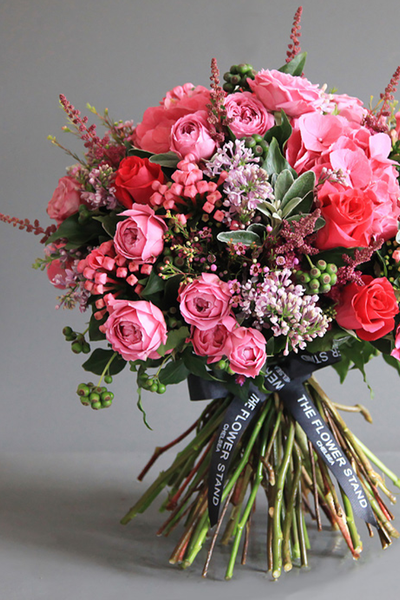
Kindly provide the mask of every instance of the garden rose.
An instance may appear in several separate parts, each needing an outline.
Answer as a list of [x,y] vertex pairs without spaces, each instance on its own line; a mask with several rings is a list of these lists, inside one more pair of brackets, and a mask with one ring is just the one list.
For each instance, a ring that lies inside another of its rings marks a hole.
[[230,332],[231,351],[228,357],[231,369],[238,374],[242,374],[248,377],[256,377],[265,363],[267,358],[266,349],[266,340],[261,332],[253,328],[240,327]]
[[398,326],[396,331],[395,340],[395,348],[392,350],[391,355],[392,356],[398,360],[400,361],[400,326]]
[[121,216],[126,216],[127,218],[117,224],[114,240],[114,246],[117,252],[129,260],[134,261],[138,264],[150,263],[154,263],[156,257],[160,255],[164,246],[164,234],[167,229],[167,226],[162,218],[155,215],[154,210],[147,205],[133,204],[131,209],[120,213]]
[[210,91],[206,88],[202,86],[195,86],[191,83],[187,83],[182,86],[178,86],[166,94],[160,106],[150,107],[145,111],[142,121],[135,129],[133,136],[133,141],[136,146],[145,150],[155,153],[159,153],[168,152],[170,145],[170,139],[171,129],[178,119],[188,114],[193,113],[199,110],[205,110],[210,101]]
[[127,208],[131,208],[134,201],[140,204],[147,204],[151,196],[154,192],[152,185],[154,181],[164,182],[164,175],[159,164],[152,163],[146,158],[142,158],[135,156],[131,156],[122,160],[116,173],[115,184],[115,194],[119,202]]
[[272,112],[283,109],[289,117],[298,117],[303,114],[321,109],[324,101],[318,85],[311,84],[306,78],[294,76],[275,70],[261,70],[256,75],[254,80],[249,79],[249,85],[266,109]]
[[371,341],[382,337],[394,329],[395,324],[394,317],[399,311],[393,287],[385,277],[375,279],[366,275],[361,277],[365,285],[361,286],[353,282],[344,288],[337,311],[336,320],[341,327],[354,330],[360,339]]
[[316,245],[321,251],[337,247],[367,247],[371,240],[371,228],[373,217],[375,194],[370,190],[364,190],[349,188],[327,182],[323,186],[318,195],[321,206],[321,215],[327,223],[317,232]]
[[159,358],[157,350],[161,344],[165,344],[167,339],[167,328],[163,314],[160,309],[150,302],[144,301],[117,300],[112,297],[108,298],[107,307],[109,316],[104,325],[105,334],[113,349],[117,352],[127,361],[144,360],[151,358]]
[[274,118],[272,114],[268,113],[261,101],[253,94],[249,92],[238,92],[227,96],[225,100],[225,106],[228,118],[232,119],[228,126],[237,138],[241,138],[255,134],[264,135],[274,124]]
[[190,342],[192,342],[194,351],[198,356],[208,356],[207,363],[209,364],[221,360],[224,356],[228,356],[231,350],[230,333],[237,325],[237,321],[232,317],[225,317],[222,321],[210,329],[205,330],[201,330],[196,327],[192,327]]
[[230,303],[231,295],[228,284],[219,279],[217,275],[209,273],[202,273],[200,277],[191,283],[184,286],[180,291],[178,298],[181,314],[187,323],[195,326],[200,330],[207,330],[213,328],[225,318],[230,313]]
[[194,160],[197,161],[210,158],[216,149],[216,144],[211,135],[206,111],[199,111],[182,117],[172,127],[170,149],[182,158],[190,154],[194,156]]
[[83,203],[81,199],[81,193],[82,189],[80,183],[72,177],[67,175],[59,179],[58,185],[54,192],[52,197],[48,204],[47,211],[49,217],[56,220],[59,226],[66,218],[78,212],[79,206]]

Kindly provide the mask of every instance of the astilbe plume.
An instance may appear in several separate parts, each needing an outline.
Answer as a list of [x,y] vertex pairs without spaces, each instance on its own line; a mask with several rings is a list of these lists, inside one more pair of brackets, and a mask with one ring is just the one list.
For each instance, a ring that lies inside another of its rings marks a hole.
[[382,247],[383,241],[381,240],[375,240],[371,245],[365,248],[357,248],[354,252],[354,258],[346,254],[341,255],[343,259],[347,264],[339,268],[337,274],[337,283],[343,285],[351,282],[355,282],[360,285],[365,285],[361,278],[361,272],[355,270],[357,266],[370,260],[373,254]]
[[210,100],[211,104],[207,105],[208,111],[208,117],[207,119],[210,126],[211,134],[219,146],[224,141],[225,137],[223,133],[224,127],[228,126],[231,120],[227,115],[227,112],[225,106],[225,100],[226,94],[220,85],[219,71],[216,59],[214,57],[211,62],[211,85]]
[[320,215],[320,210],[316,209],[311,213],[303,217],[298,221],[289,222],[284,220],[280,232],[280,236],[286,240],[286,241],[275,249],[276,254],[287,254],[295,251],[301,254],[315,254],[319,251],[311,245],[306,240],[307,237],[313,234],[316,222]]
[[384,92],[380,94],[380,109],[376,112],[377,107],[369,111],[367,115],[365,116],[362,124],[375,133],[380,132],[389,133],[389,128],[386,121],[392,116],[392,109],[391,105],[394,101],[394,94],[397,88],[400,78],[400,66],[398,66]]
[[15,227],[17,227],[21,230],[25,229],[28,232],[32,232],[36,235],[43,235],[43,238],[39,241],[44,244],[48,239],[52,233],[56,231],[57,227],[53,224],[44,229],[40,225],[37,219],[32,223],[27,219],[21,219],[0,213],[0,220],[6,223],[12,224]]
[[301,51],[299,39],[301,35],[301,28],[300,23],[303,9],[300,5],[295,14],[292,28],[290,36],[292,43],[289,44],[287,54],[286,63],[288,63]]

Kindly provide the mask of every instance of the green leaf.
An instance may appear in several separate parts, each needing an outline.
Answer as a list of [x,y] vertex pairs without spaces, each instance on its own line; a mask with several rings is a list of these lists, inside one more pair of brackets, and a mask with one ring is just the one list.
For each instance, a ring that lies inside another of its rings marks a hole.
[[66,250],[77,248],[93,240],[97,240],[104,232],[101,224],[94,219],[90,219],[83,224],[78,223],[79,214],[76,213],[63,221],[55,232],[47,239],[46,244],[53,243],[62,238],[66,238],[68,241],[65,247]]
[[[281,208],[283,209],[289,201],[290,202],[294,198],[298,198],[305,199],[307,195],[313,192],[315,184],[315,175],[312,171],[308,171],[299,176],[293,183],[289,189],[284,196],[282,200]],[[313,199],[311,195],[311,204]]]
[[178,163],[182,159],[175,153],[171,151],[170,152],[152,155],[150,159],[149,159],[151,163],[159,164],[160,166],[168,168],[176,169]]
[[137,156],[141,158],[149,158],[153,156],[153,153],[142,149],[137,148],[133,146],[127,150],[127,156]]
[[300,76],[303,72],[306,60],[307,54],[306,52],[301,52],[294,57],[290,62],[285,64],[280,68],[278,69],[280,72],[287,73],[294,76]]
[[394,357],[390,355],[386,354],[382,354],[382,356],[385,362],[392,367],[396,369],[399,375],[400,375],[400,361]]
[[137,405],[138,409],[142,412],[143,417],[143,421],[147,428],[151,430],[153,430],[152,429],[148,423],[146,413],[143,407],[142,402],[141,392],[141,388],[139,387],[137,391],[138,397]]
[[123,370],[127,363],[121,356],[112,350],[95,349],[89,358],[82,366],[85,370],[93,373],[97,375],[102,375],[108,363],[114,354],[116,354],[110,365],[108,371],[110,375],[114,375]]
[[371,342],[372,345],[380,352],[384,355],[390,355],[392,351],[394,348],[394,342],[393,338],[383,337],[385,338],[378,339]]
[[193,374],[203,379],[209,380],[213,380],[215,379],[212,375],[208,370],[206,366],[207,357],[202,357],[195,355],[189,347],[183,354],[184,363],[188,370]]
[[326,222],[324,218],[322,217],[318,217],[315,223],[314,228],[314,232],[319,230],[320,229],[325,226]]
[[145,286],[141,293],[141,296],[146,299],[155,294],[162,291],[165,287],[165,281],[159,276],[154,268],[153,269],[148,278]]
[[260,237],[262,240],[266,232],[266,226],[260,223],[252,223],[246,230],[254,233]]
[[185,342],[189,335],[189,330],[187,326],[183,326],[178,329],[174,329],[170,331],[168,335],[166,344],[161,346],[157,349],[157,353],[161,356],[165,356],[166,353],[170,350],[180,350],[183,346]]
[[282,151],[286,142],[292,134],[292,128],[288,119],[284,111],[281,109],[281,123],[278,125],[276,125],[269,129],[264,136],[264,138],[267,143],[271,143],[272,139],[275,138],[279,144]]
[[280,173],[287,168],[293,175],[295,172],[283,156],[279,147],[278,141],[274,138],[272,138],[265,161],[263,162],[262,167],[269,175],[273,175],[275,173]]
[[290,214],[299,204],[303,202],[303,198],[297,197],[290,199],[287,203],[286,203],[284,208],[281,207],[282,218],[284,218],[290,215]]
[[116,230],[117,225],[121,220],[120,216],[112,211],[111,213],[105,216],[97,216],[92,218],[101,223],[103,228],[110,237],[114,238]]
[[89,322],[89,329],[88,333],[90,341],[101,341],[105,339],[107,339],[106,338],[105,334],[100,331],[99,326],[105,322],[107,318],[106,314],[101,320],[96,320],[93,313],[92,315]]
[[228,243],[239,244],[239,243],[244,245],[249,246],[253,243],[258,245],[262,245],[262,241],[259,236],[255,233],[251,231],[233,231],[231,232],[221,232],[217,235],[217,239],[221,242]]
[[159,380],[163,385],[175,384],[185,380],[188,376],[190,372],[185,365],[183,359],[179,358],[178,360],[172,360],[166,364],[166,366],[160,371],[159,376]]
[[318,253],[317,258],[324,260],[328,263],[334,263],[337,267],[343,266],[347,264],[343,259],[343,255],[347,255],[354,259],[354,253],[357,248],[335,247],[337,248],[322,251]]
[[287,192],[290,188],[294,181],[292,173],[287,168],[279,174],[276,180],[274,188],[274,195],[276,200],[280,202],[284,197]]

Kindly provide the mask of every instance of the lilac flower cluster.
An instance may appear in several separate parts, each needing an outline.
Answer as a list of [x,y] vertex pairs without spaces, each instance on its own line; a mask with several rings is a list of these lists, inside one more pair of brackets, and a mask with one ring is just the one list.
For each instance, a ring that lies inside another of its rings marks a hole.
[[104,207],[110,210],[116,209],[117,204],[117,200],[115,196],[115,188],[114,186],[115,172],[111,166],[106,163],[87,171],[86,179],[87,183],[92,189],[92,191],[86,191],[82,192],[82,198],[88,206],[94,209],[101,207]]
[[263,272],[263,279],[260,283],[257,277],[253,277],[248,281],[242,284],[236,280],[231,280],[229,284],[232,295],[232,307],[240,309],[239,319],[254,318],[252,326],[260,330],[264,328],[271,328],[274,336],[286,336],[287,340],[284,355],[289,354],[289,344],[295,352],[306,347],[306,343],[311,341],[316,337],[322,337],[326,332],[331,321],[316,304],[319,300],[318,295],[306,295],[303,286],[293,284],[291,277],[292,273],[290,269],[271,271],[265,266]]
[[52,283],[59,288],[69,290],[63,295],[58,298],[59,302],[56,306],[57,310],[62,307],[72,309],[78,304],[80,312],[86,311],[90,294],[90,292],[84,287],[85,281],[81,273],[78,272],[78,264],[85,255],[79,251],[68,251],[63,248],[56,249],[53,245],[49,247],[49,254],[57,254],[61,269],[52,277]]

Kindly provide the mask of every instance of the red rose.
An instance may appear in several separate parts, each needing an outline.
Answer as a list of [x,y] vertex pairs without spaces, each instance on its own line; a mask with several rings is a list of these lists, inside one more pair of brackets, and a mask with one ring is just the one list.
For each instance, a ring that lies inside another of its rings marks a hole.
[[342,295],[340,304],[337,310],[336,320],[340,326],[349,329],[353,329],[360,339],[371,341],[382,337],[394,329],[395,324],[394,317],[399,311],[398,305],[394,292],[393,287],[385,277],[375,279],[370,276],[361,276],[365,286],[360,286],[355,283],[351,283],[345,287]]
[[375,194],[370,190],[364,190],[349,188],[327,182],[321,189],[318,195],[321,205],[321,216],[326,220],[326,225],[317,232],[316,245],[321,250],[331,249],[339,246],[348,248],[355,247],[365,247],[369,245],[371,239]]
[[132,207],[133,202],[141,204],[148,204],[150,197],[154,192],[152,185],[154,181],[164,182],[164,175],[159,164],[152,163],[146,158],[142,158],[135,156],[131,156],[122,160],[116,173],[115,186],[116,190],[115,194],[120,203],[128,209]]

